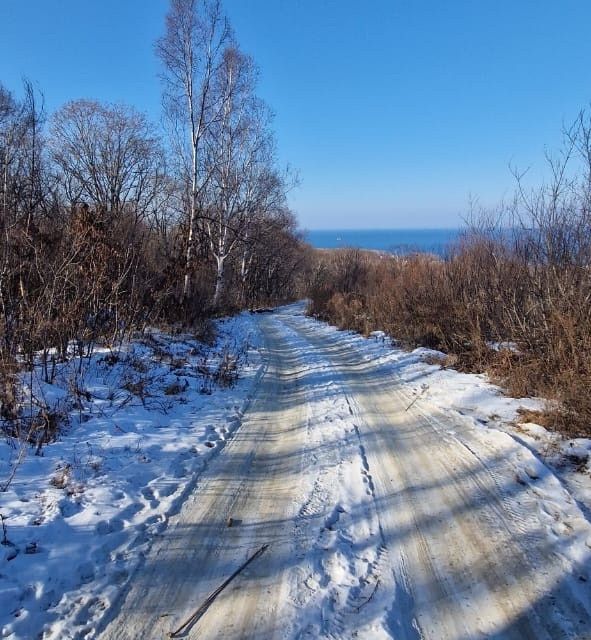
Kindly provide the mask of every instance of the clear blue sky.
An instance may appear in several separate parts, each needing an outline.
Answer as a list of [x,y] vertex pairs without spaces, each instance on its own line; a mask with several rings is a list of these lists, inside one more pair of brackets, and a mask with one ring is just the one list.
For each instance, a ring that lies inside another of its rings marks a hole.
[[[225,0],[225,6],[243,48],[254,57],[261,70],[260,94],[276,112],[275,124],[281,160],[299,169],[303,184],[289,199],[305,228],[441,227],[458,225],[471,193],[489,206],[510,193],[513,184],[508,165],[541,167],[544,149],[558,146],[561,126],[591,101],[591,0],[265,0]],[[21,77],[26,75],[44,91],[49,112],[69,99],[84,97],[128,102],[158,121],[161,97],[152,42],[162,33],[167,0],[0,0],[0,81],[18,93]]]

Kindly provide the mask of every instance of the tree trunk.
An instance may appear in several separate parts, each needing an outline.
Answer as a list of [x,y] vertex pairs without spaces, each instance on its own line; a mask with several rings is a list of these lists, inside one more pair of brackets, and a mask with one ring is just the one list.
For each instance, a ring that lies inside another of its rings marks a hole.
[[214,309],[218,307],[223,292],[224,278],[224,268],[226,256],[225,255],[216,257],[217,270],[216,275],[216,280],[213,301],[212,301]]

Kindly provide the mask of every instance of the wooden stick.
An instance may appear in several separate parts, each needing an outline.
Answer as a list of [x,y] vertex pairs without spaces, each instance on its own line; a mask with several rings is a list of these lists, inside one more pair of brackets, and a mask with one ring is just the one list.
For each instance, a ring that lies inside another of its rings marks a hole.
[[262,546],[239,567],[236,571],[211,593],[195,612],[182,624],[175,630],[168,634],[169,639],[177,637],[182,633],[187,630],[200,619],[220,593],[252,562],[266,551],[270,544],[266,544]]
[[408,411],[415,403],[418,399],[424,395],[428,388],[428,386],[423,386],[420,393],[418,393],[412,401],[405,409],[405,411]]
[[375,594],[377,590],[380,583],[379,578],[377,578],[374,588],[370,596],[363,602],[358,606],[356,607],[357,611],[358,613],[362,607],[369,603]]

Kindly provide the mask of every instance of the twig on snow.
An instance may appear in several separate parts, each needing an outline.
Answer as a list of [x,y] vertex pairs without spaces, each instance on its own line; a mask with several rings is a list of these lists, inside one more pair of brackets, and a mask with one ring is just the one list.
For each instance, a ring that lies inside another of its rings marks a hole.
[[378,588],[380,582],[378,577],[377,579],[374,588],[372,592],[368,598],[366,600],[356,607],[357,611],[358,613],[362,607],[369,603],[375,594]]
[[415,397],[412,401],[405,409],[405,411],[408,411],[415,403],[419,398],[423,396],[428,389],[430,385],[423,384],[421,387],[421,392],[415,396]]
[[236,571],[211,593],[195,612],[182,624],[175,630],[170,632],[168,635],[169,638],[176,638],[191,627],[202,617],[209,607],[221,592],[252,562],[263,554],[269,546],[269,543],[262,546],[239,567]]

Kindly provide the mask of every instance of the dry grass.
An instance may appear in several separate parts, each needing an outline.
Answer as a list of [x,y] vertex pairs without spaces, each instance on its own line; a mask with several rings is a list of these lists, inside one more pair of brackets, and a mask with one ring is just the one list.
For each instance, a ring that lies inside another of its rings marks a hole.
[[[385,259],[368,252],[345,250],[319,253],[308,295],[311,300],[310,313],[345,328],[367,334],[374,330],[383,330],[407,347],[424,346],[440,350],[447,354],[446,360],[436,359],[433,364],[473,372],[487,372],[514,397],[539,395],[555,401],[543,417],[543,425],[574,435],[591,435],[591,271],[573,266],[573,259],[552,264],[517,238],[511,243],[473,232],[445,261],[424,255]],[[513,342],[513,348],[494,350],[490,343]],[[591,232],[589,246],[591,256]]]
[[539,411],[520,408],[518,410],[519,422],[524,423],[532,423],[548,428],[552,428],[555,423],[554,413],[552,411],[540,410]]

